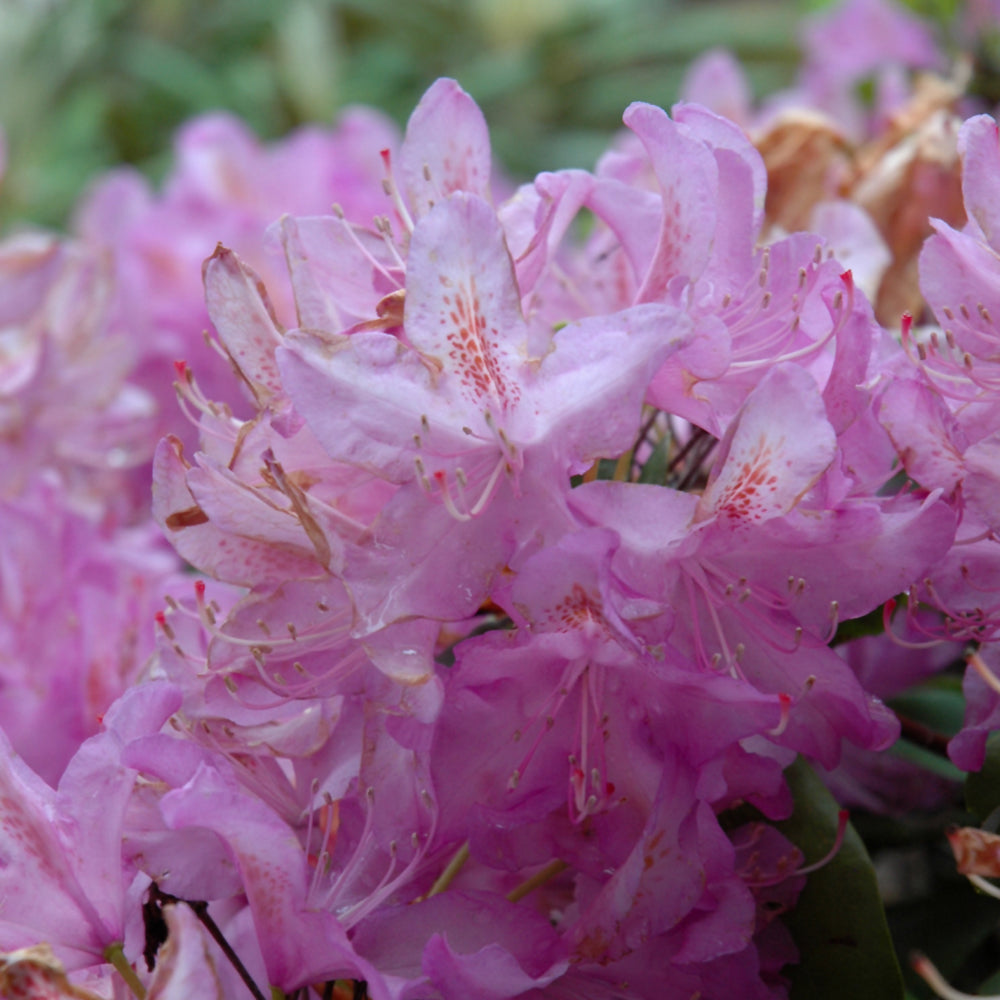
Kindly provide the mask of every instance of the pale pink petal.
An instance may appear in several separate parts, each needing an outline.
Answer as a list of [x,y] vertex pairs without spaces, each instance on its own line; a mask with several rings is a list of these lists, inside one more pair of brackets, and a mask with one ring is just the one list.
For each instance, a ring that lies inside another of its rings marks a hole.
[[459,192],[432,209],[418,224],[412,236],[407,271],[405,322],[409,342],[459,383],[459,391],[472,410],[491,410],[498,416],[517,404],[520,394],[516,371],[527,359],[524,355],[526,332],[510,253],[494,209],[480,198]]
[[281,344],[281,331],[261,279],[235,253],[219,245],[203,266],[206,300],[209,314],[222,343],[261,408],[284,394],[274,357],[275,349]]
[[209,575],[234,583],[250,586],[268,580],[315,575],[321,568],[306,550],[297,551],[253,538],[245,538],[219,530],[199,505],[185,481],[190,468],[183,458],[180,442],[168,437],[159,445],[154,465],[153,514],[180,555],[189,562]]
[[696,58],[688,68],[681,86],[681,93],[683,100],[700,104],[738,124],[748,125],[751,115],[751,92],[748,80],[739,62],[730,51],[720,48],[713,48]]
[[700,500],[696,517],[697,522],[717,515],[738,523],[757,523],[786,514],[829,466],[836,452],[836,438],[828,421],[818,388],[810,375],[797,366],[785,365],[769,372],[750,396],[722,444],[722,457]]
[[383,298],[403,287],[403,274],[397,262],[391,258],[384,240],[370,230],[361,228],[338,216],[296,217],[286,216],[278,224],[294,292],[298,325],[304,329],[339,333],[361,320],[373,320]]
[[488,128],[481,111],[469,95],[453,80],[442,78],[435,82],[425,93],[409,120],[399,155],[399,170],[401,185],[415,215],[421,216],[452,192],[463,191],[488,199],[490,190],[491,152]]
[[969,119],[963,124],[959,133],[958,147],[962,162],[962,184],[963,198],[967,213],[979,228],[986,242],[995,251],[1000,252],[1000,132],[996,121],[988,115],[980,115]]
[[164,907],[162,912],[167,925],[168,939],[157,953],[155,973],[148,992],[149,1000],[189,1000],[196,997],[206,1000],[226,1000],[216,963],[227,960],[217,952],[213,953],[210,939],[192,910],[184,903]]
[[624,123],[637,134],[645,147],[660,186],[662,201],[661,229],[656,253],[650,264],[637,298],[639,302],[654,301],[663,295],[671,279],[677,276],[693,279],[701,274],[708,261],[717,222],[718,171],[712,151],[703,143],[689,136],[659,108],[649,104],[633,103],[625,112]]

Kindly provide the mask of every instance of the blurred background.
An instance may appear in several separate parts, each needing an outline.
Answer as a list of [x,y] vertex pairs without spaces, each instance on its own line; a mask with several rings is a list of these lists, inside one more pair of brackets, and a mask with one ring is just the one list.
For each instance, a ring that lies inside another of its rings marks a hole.
[[[0,225],[7,230],[14,219],[60,227],[80,191],[95,174],[121,162],[134,163],[156,180],[168,167],[171,135],[182,121],[201,110],[226,109],[241,115],[261,138],[274,138],[305,121],[331,123],[344,105],[362,103],[378,106],[402,124],[427,85],[439,75],[455,76],[483,107],[491,128],[495,153],[515,178],[565,166],[592,166],[629,101],[641,99],[667,106],[676,99],[685,70],[699,53],[719,44],[738,53],[759,96],[790,82],[797,62],[796,33],[800,16],[826,4],[815,0],[413,0],[286,0],[0,0],[0,120],[7,137],[7,170],[0,199]],[[957,5],[955,0],[916,0],[908,5],[944,23]]]

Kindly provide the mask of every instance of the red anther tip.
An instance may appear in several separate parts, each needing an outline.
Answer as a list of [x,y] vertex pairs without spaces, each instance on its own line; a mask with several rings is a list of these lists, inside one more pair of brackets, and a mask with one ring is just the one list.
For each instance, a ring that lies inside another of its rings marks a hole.
[[851,269],[847,269],[839,275],[844,284],[850,288],[853,288],[853,274]]
[[389,148],[385,148],[380,151],[380,156],[386,166],[388,166],[390,162],[391,156],[391,152]]
[[161,609],[155,613],[154,618],[156,624],[162,627],[166,625],[166,619],[165,614]]
[[184,360],[174,360],[174,366],[177,374],[183,378],[185,376],[187,369],[187,362]]
[[790,706],[792,702],[792,696],[786,693],[779,693],[778,696],[780,702],[783,708]]
[[204,597],[206,589],[206,585],[204,580],[197,580],[194,585],[196,594],[199,599]]

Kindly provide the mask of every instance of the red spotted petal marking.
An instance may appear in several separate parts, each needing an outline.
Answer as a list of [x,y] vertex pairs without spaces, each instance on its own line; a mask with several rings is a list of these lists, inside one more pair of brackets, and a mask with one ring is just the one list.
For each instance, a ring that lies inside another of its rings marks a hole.
[[722,491],[717,501],[717,512],[731,518],[745,521],[759,520],[774,508],[774,497],[778,490],[779,477],[774,470],[775,453],[780,452],[783,440],[774,443],[762,434],[754,446],[739,464],[737,476]]
[[[486,397],[498,401],[504,409],[519,400],[520,392],[516,384],[508,381],[496,356],[500,334],[496,327],[489,324],[483,311],[474,276],[470,276],[467,283],[462,283],[455,291],[442,294],[440,324],[446,328],[446,339],[449,346],[448,357],[468,396],[477,401]],[[438,278],[444,287],[450,289],[455,287],[453,280],[442,274]]]

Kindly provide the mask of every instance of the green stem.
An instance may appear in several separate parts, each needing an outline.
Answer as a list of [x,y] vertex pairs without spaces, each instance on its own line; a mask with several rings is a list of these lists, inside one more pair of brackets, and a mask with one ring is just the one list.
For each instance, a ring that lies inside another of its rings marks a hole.
[[137,1000],[146,1000],[146,989],[124,955],[122,942],[115,942],[104,949],[104,957],[116,970],[125,982]]
[[468,840],[457,851],[441,874],[434,883],[428,892],[425,898],[429,898],[445,890],[462,868],[469,857],[470,850]]
[[535,889],[568,867],[567,862],[557,859],[547,865],[533,876],[520,884],[505,897],[509,902],[517,902],[529,894]]

